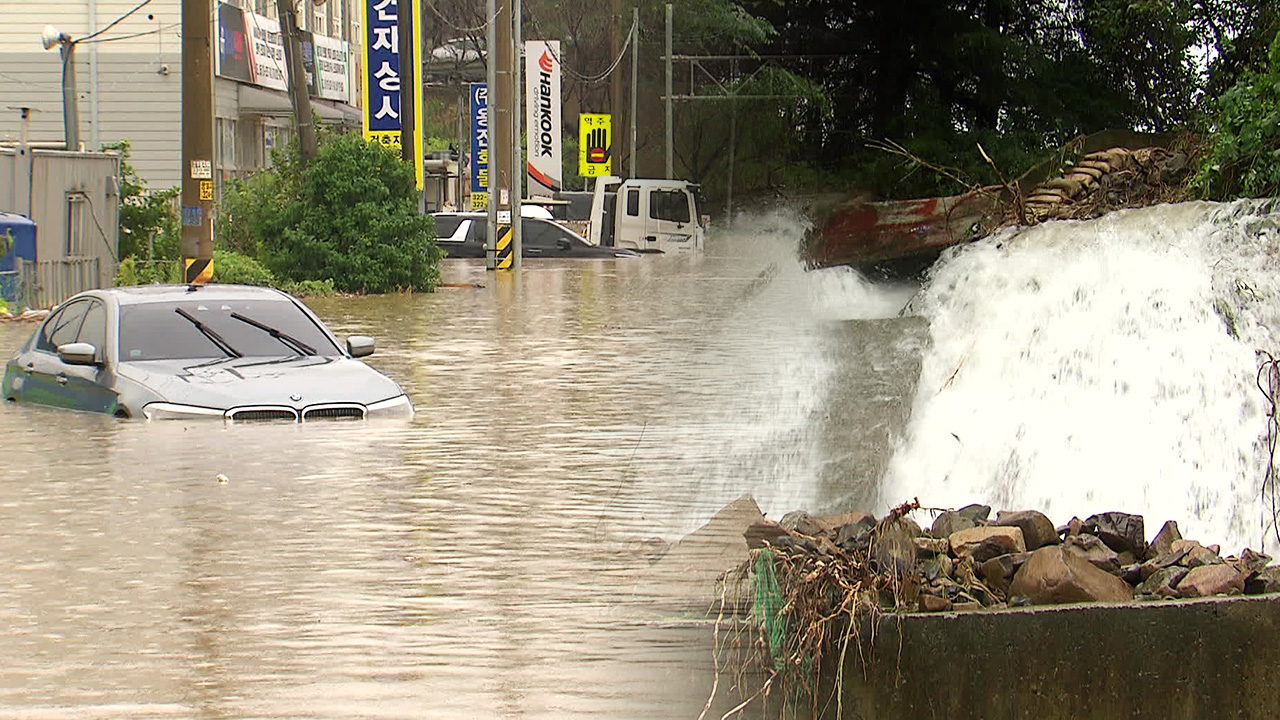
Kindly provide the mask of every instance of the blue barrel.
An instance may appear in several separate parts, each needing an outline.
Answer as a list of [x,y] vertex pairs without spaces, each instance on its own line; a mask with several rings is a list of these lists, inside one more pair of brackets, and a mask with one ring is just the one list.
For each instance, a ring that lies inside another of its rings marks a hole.
[[36,247],[37,225],[27,217],[10,213],[0,212],[0,268],[0,295],[12,308],[18,304],[22,284],[17,272],[16,257],[33,263],[37,260]]

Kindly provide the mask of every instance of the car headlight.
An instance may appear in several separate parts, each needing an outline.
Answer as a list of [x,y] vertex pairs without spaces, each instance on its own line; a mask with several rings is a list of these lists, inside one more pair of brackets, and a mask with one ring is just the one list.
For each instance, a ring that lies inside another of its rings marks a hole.
[[169,420],[223,418],[224,410],[163,402],[155,402],[144,405],[143,414],[147,420]]
[[369,404],[366,408],[366,418],[378,418],[411,416],[415,413],[413,407],[407,395],[403,394],[392,398]]

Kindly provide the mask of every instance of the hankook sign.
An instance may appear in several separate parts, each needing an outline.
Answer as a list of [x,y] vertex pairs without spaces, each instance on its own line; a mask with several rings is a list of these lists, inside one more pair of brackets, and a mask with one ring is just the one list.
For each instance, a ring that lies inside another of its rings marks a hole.
[[561,121],[561,58],[559,41],[525,41],[527,114],[526,123],[528,153],[527,170],[529,195],[549,197],[563,188]]

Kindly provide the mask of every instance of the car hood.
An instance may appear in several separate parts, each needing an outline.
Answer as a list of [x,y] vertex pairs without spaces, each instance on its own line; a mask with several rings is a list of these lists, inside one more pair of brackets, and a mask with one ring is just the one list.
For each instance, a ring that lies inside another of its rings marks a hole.
[[120,363],[120,374],[147,387],[168,402],[220,409],[248,406],[287,406],[300,410],[309,406],[332,403],[354,403],[368,404],[402,395],[402,390],[394,381],[359,361],[346,357],[297,356],[282,358],[242,358],[215,360],[161,360]]

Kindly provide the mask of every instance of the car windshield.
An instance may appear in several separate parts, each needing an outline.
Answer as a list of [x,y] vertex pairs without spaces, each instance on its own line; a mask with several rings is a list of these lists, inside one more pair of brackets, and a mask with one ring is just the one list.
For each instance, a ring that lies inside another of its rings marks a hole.
[[148,303],[121,306],[119,342],[121,361],[216,358],[238,355],[248,357],[273,357],[304,354],[313,349],[321,356],[338,356],[340,351],[314,321],[293,303],[286,300],[230,300],[208,301],[193,299],[188,301]]

